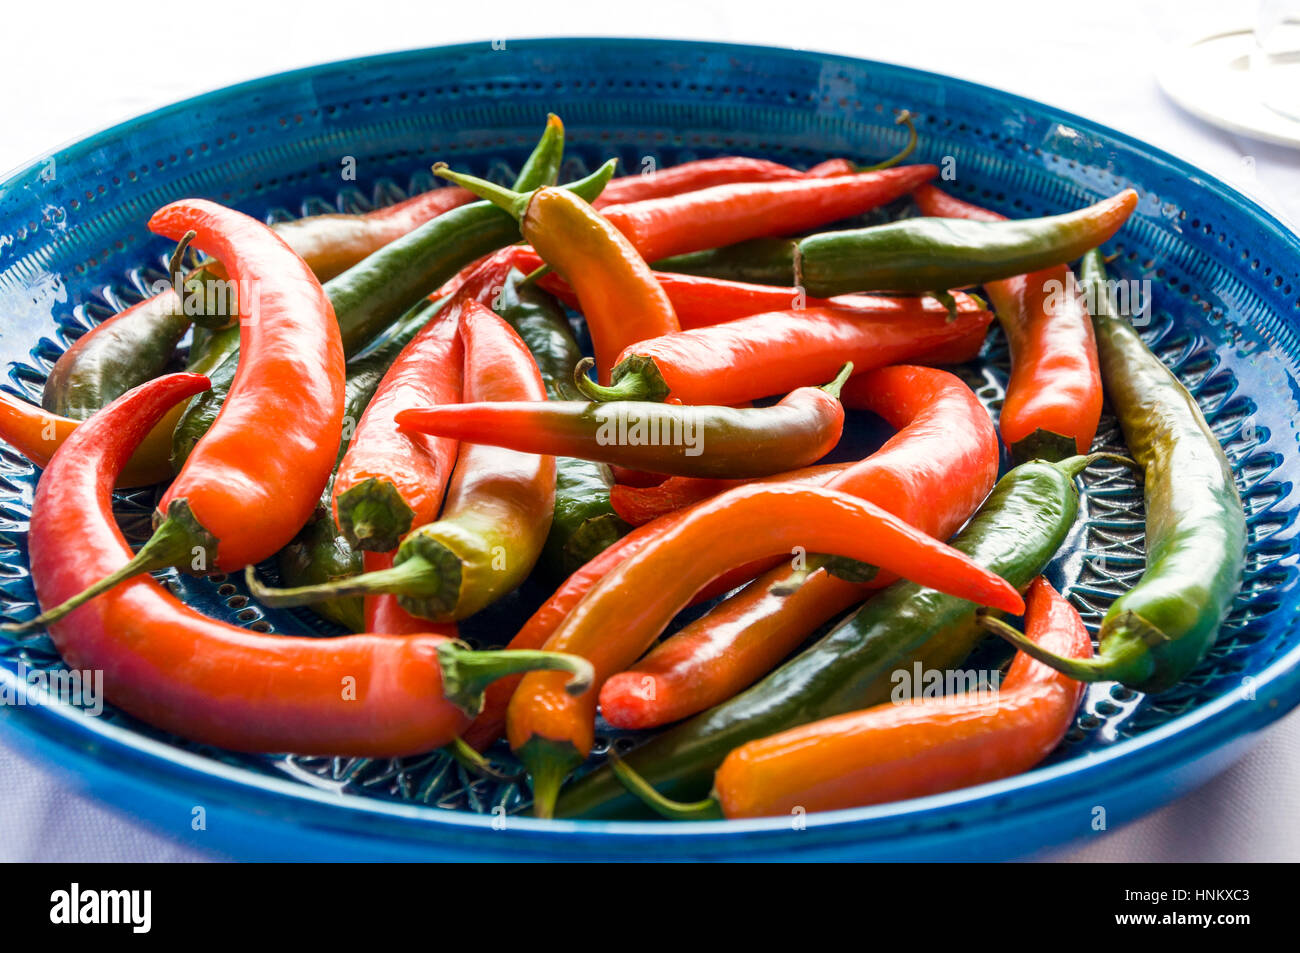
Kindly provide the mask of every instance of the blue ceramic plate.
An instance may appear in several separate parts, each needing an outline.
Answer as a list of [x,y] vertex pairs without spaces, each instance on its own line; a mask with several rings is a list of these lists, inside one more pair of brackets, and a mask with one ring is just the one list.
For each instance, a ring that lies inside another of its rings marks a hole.
[[[58,150],[0,182],[0,351],[10,391],[35,400],[51,362],[84,328],[138,299],[169,248],[144,228],[151,211],[180,196],[204,195],[271,220],[330,210],[360,210],[433,185],[428,169],[435,159],[498,178],[518,166],[551,110],[566,120],[575,174],[614,154],[630,169],[734,152],[807,165],[832,155],[878,160],[903,142],[891,117],[904,106],[918,115],[921,161],[949,162],[955,194],[1017,217],[1074,209],[1129,185],[1141,194],[1140,208],[1115,243],[1114,277],[1150,281],[1150,342],[1197,396],[1234,466],[1249,519],[1249,550],[1244,588],[1212,654],[1184,684],[1157,698],[1094,685],[1066,741],[1045,765],[1020,777],[922,800],[790,819],[701,824],[540,822],[518,814],[524,797],[516,787],[474,780],[440,754],[396,762],[237,755],[181,742],[110,708],[98,716],[44,699],[19,676],[60,665],[45,635],[0,644],[0,687],[28,704],[3,706],[6,734],[84,788],[186,844],[238,857],[675,859],[1020,857],[1120,826],[1202,782],[1243,753],[1257,732],[1300,700],[1300,636],[1296,628],[1297,382],[1300,378],[1300,243],[1277,220],[1212,176],[1103,126],[1006,93],[915,70],[806,52],[681,42],[589,38],[448,47],[349,61],[271,77],[176,104]],[[1080,525],[1049,573],[1094,625],[1111,599],[1141,571],[1141,497],[1121,474],[1089,474]],[[24,537],[36,472],[18,454],[0,446],[0,578],[5,614],[25,619],[33,612]],[[232,579],[169,579],[193,605],[236,624],[287,632],[331,632],[308,611],[263,611]],[[995,333],[981,362],[963,370],[994,411],[1005,380],[1005,356]],[[472,628],[482,642],[502,642],[538,595],[525,591]],[[147,492],[124,496],[119,507],[127,531],[138,530],[153,497]],[[1106,418],[1097,445],[1119,446],[1113,420]],[[355,160],[356,181],[341,179],[345,156]],[[597,751],[628,742],[605,733]]]

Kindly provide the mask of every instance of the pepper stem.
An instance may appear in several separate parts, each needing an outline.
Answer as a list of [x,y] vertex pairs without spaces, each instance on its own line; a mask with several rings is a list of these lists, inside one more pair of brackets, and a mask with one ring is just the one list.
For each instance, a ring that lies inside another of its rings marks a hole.
[[518,781],[522,776],[522,772],[508,774],[495,768],[486,757],[472,747],[460,737],[458,737],[444,748],[449,755],[468,771],[488,779],[504,783]]
[[517,220],[522,219],[528,204],[536,190],[520,193],[480,178],[451,170],[446,163],[441,161],[434,164],[432,168],[433,174],[450,181],[466,189],[478,197],[488,201],[507,212]]
[[1098,452],[1089,454],[1070,457],[1053,464],[1073,480],[1089,467],[1098,461],[1105,460],[1121,464],[1142,473],[1143,467],[1132,459],[1118,454],[1104,452]]
[[520,287],[533,284],[542,277],[550,273],[553,270],[549,264],[544,263],[532,271],[517,282],[517,286]]
[[0,626],[0,631],[15,633],[30,631],[58,621],[83,604],[123,582],[138,575],[160,569],[187,564],[193,559],[195,548],[215,553],[216,542],[193,516],[186,500],[173,500],[168,515],[156,528],[152,536],[125,565],[64,602],[23,623],[12,623]]
[[483,708],[483,691],[493,682],[508,676],[536,671],[565,671],[571,675],[564,689],[571,695],[578,695],[588,690],[595,676],[591,663],[582,657],[567,653],[538,650],[499,650],[475,651],[452,640],[439,645],[437,651],[441,670],[443,696],[474,718]]
[[957,319],[958,315],[957,303],[955,298],[948,290],[938,290],[930,293],[932,297],[939,301],[945,308],[947,312],[947,321],[951,323]]
[[855,166],[855,170],[860,173],[864,172],[879,171],[897,165],[912,154],[918,145],[918,135],[910,110],[899,110],[896,117],[895,125],[905,124],[908,128],[909,134],[909,140],[903,149],[894,155],[876,164],[865,166]]
[[254,597],[265,605],[272,607],[288,607],[304,605],[340,597],[386,594],[417,597],[438,594],[440,588],[439,573],[436,566],[418,556],[413,556],[392,567],[320,584],[277,589],[266,585],[257,578],[255,568],[251,565],[245,568],[245,580]]
[[628,791],[661,816],[669,820],[723,820],[724,816],[719,802],[713,797],[695,802],[682,802],[673,800],[661,794],[634,770],[611,748],[607,760],[612,771]]
[[976,612],[976,621],[985,630],[1004,639],[1019,651],[1077,681],[1086,682],[1108,681],[1116,678],[1116,667],[1113,660],[1098,656],[1090,658],[1075,658],[1059,655],[1043,648],[1018,630],[1000,619],[989,615],[987,610],[982,608]]
[[853,373],[854,366],[852,362],[847,362],[843,366],[835,378],[831,382],[819,388],[834,397],[839,398],[842,388],[845,383]]
[[601,385],[588,377],[586,372],[596,365],[592,358],[582,358],[574,369],[574,385],[581,395],[594,402],[606,402],[626,400],[663,402],[671,391],[653,359],[642,355],[631,354],[614,369],[615,380],[610,386]]
[[197,231],[189,230],[178,242],[169,259],[168,268],[168,275],[172,282],[173,289],[178,295],[183,296],[184,288],[184,278],[183,261],[184,255],[192,241],[197,237]]
[[531,778],[534,816],[545,819],[552,818],[561,787],[571,772],[581,764],[583,759],[572,744],[534,735],[515,752]]

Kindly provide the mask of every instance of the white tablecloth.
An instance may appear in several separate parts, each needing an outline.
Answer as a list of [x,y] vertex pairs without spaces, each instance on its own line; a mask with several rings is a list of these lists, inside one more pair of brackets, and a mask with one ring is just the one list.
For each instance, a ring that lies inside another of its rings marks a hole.
[[[540,5],[509,0],[453,8],[424,1],[275,3],[224,0],[215,16],[185,15],[137,2],[80,6],[67,12],[48,4],[10,5],[0,46],[0,88],[4,88],[5,135],[0,141],[0,170],[14,167],[67,140],[170,101],[255,76],[329,60],[396,49],[474,40],[549,35],[648,35],[794,46],[904,63],[997,86],[1090,116],[1191,160],[1239,186],[1294,223],[1300,221],[1300,153],[1227,134],[1184,115],[1161,94],[1153,70],[1168,46],[1221,23],[1225,5],[1249,20],[1254,4],[1136,0],[1096,0],[1085,4],[930,2],[879,3],[769,0],[724,4],[707,0],[658,0],[652,5],[589,0]],[[1245,758],[1215,781],[1157,813],[1060,857],[1077,861],[1300,860],[1300,758],[1299,711],[1275,725]],[[72,792],[15,754],[0,735],[0,860],[198,860],[210,858]]]

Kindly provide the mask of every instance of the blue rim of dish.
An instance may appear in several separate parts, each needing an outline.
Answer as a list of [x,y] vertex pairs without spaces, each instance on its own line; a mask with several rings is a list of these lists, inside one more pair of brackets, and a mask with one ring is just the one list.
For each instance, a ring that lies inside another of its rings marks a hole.
[[[1300,705],[1300,648],[1298,644],[1255,676],[1249,691],[1231,692],[1155,728],[1091,754],[1001,780],[928,797],[867,807],[808,814],[800,843],[810,847],[808,835],[834,835],[841,845],[845,834],[859,834],[867,840],[892,838],[954,826],[973,826],[1007,808],[1013,795],[1017,812],[1044,811],[1078,797],[1081,788],[1097,793],[1211,753],[1248,733],[1258,731]],[[171,783],[199,783],[216,792],[226,788],[257,792],[276,804],[319,807],[324,820],[390,819],[407,831],[473,832],[500,829],[498,818],[466,812],[362,798],[340,799],[336,794],[224,764],[98,720],[67,705],[41,703],[39,690],[19,681],[15,673],[0,666],[0,684],[30,700],[25,706],[39,713],[8,721],[29,738],[42,736],[85,754],[114,773],[139,765],[153,774],[143,780],[170,788]],[[510,41],[521,46],[561,43],[660,43],[678,48],[797,57],[815,55],[826,61],[928,77],[1021,104],[1129,146],[1183,176],[1191,176],[1214,196],[1282,234],[1293,251],[1300,255],[1300,237],[1264,207],[1196,165],[1117,130],[1053,106],[995,88],[927,70],[819,51],[701,41],[618,37],[546,37]],[[547,820],[511,816],[509,831],[529,836],[533,849],[575,848],[574,835],[586,835],[608,849],[634,847],[647,838],[679,837],[687,850],[728,845],[738,836],[755,834],[790,835],[789,817],[711,822],[666,822]],[[481,49],[482,42],[422,48],[322,63],[222,87],[115,124],[46,152],[45,156],[91,149],[104,137],[238,90],[247,93],[335,67],[375,68],[398,61]],[[0,177],[0,187],[40,162],[39,157]],[[283,824],[307,823],[307,819],[279,815]],[[351,834],[380,834],[348,824]],[[887,822],[915,822],[905,831]],[[513,844],[509,848],[525,851],[529,845]]]

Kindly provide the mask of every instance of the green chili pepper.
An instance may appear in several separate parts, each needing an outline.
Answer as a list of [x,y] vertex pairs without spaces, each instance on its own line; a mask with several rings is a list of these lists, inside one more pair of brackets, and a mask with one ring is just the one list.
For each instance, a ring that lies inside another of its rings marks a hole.
[[[569,457],[557,457],[555,513],[540,562],[550,574],[563,579],[628,532],[630,528],[613,510],[609,497],[614,478],[608,465]],[[579,397],[573,383],[573,369],[583,357],[566,316],[555,300],[512,270],[493,308],[517,332],[535,358],[550,400],[573,400]]]
[[[49,373],[42,394],[42,408],[53,413],[78,420],[84,420],[129,390],[161,375],[174,358],[176,347],[190,325],[175,291],[169,289],[142,301],[91,329],[62,354]],[[173,282],[179,280],[184,254],[193,236],[191,232],[177,245],[170,259],[169,274]]]
[[[475,444],[488,444],[526,453],[573,456],[645,471],[692,477],[739,478],[767,476],[810,465],[832,450],[841,437],[844,415],[838,393],[854,367],[849,361],[834,380],[821,387],[799,387],[773,406],[740,408],[619,400],[602,403],[585,400],[465,403],[402,410],[394,419],[405,428]],[[583,357],[573,378],[579,391],[589,386],[585,374],[593,359]]]
[[[282,584],[293,587],[322,584],[357,575],[363,571],[363,555],[351,546],[335,524],[331,510],[332,481],[324,490],[321,500],[312,517],[290,544],[279,552],[278,562]],[[442,307],[442,301],[434,303],[427,302],[412,309],[379,341],[349,362],[345,394],[344,437],[339,448],[338,459],[343,458],[352,428],[362,415],[388,368],[405,346]],[[355,597],[341,597],[314,604],[312,608],[320,615],[354,632],[364,631],[363,599]]]
[[1100,252],[1092,251],[1084,258],[1082,276],[1091,303],[1105,392],[1118,417],[1130,452],[1144,470],[1147,566],[1139,582],[1114,602],[1101,622],[1099,654],[1089,660],[1068,659],[1047,653],[1016,631],[991,619],[988,627],[1027,653],[1079,681],[1118,680],[1131,689],[1147,692],[1165,691],[1183,678],[1200,662],[1214,641],[1241,584],[1246,536],[1245,517],[1230,465],[1197,404],[1175,375],[1148,349],[1130,323],[1114,314]]
[[850,292],[887,291],[910,293],[933,293],[1029,273],[1069,261],[1107,240],[1122,226],[1137,205],[1137,194],[1130,189],[1083,209],[1064,214],[1033,219],[988,222],[956,219],[919,217],[858,229],[819,233],[791,242],[750,243],[655,263],[657,270],[685,269],[687,273],[734,276],[761,283],[788,284],[794,274],[796,284],[813,296],[824,297]]
[[[961,659],[982,635],[975,604],[902,580],[874,595],[862,608],[812,646],[747,691],[653,739],[624,758],[630,766],[660,792],[674,799],[691,800],[707,796],[715,769],[732,749],[746,742],[812,721],[888,701],[893,683],[891,673],[906,665],[917,651],[935,643],[934,659]],[[1039,574],[1064,541],[1077,514],[1078,494],[1072,479],[1100,455],[1070,458],[1057,464],[1035,461],[1016,468],[1001,479],[984,505],[952,542],[952,546],[1021,589]],[[559,799],[556,817],[606,817],[645,813],[607,765],[573,785]]]

